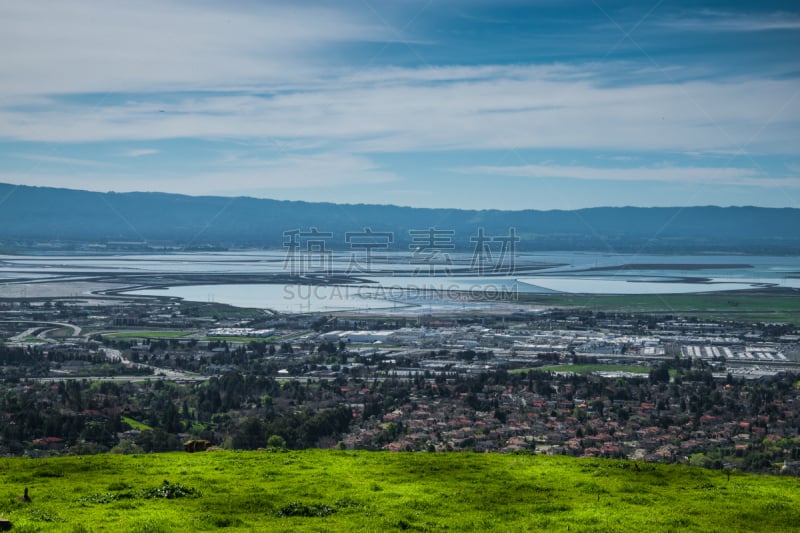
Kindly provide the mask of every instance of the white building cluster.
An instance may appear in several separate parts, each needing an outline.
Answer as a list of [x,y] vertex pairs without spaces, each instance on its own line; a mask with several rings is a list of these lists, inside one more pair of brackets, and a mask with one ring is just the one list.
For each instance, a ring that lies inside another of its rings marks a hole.
[[242,337],[263,338],[271,336],[275,333],[273,329],[260,329],[246,328],[226,327],[224,328],[216,328],[208,331],[207,335],[213,337]]

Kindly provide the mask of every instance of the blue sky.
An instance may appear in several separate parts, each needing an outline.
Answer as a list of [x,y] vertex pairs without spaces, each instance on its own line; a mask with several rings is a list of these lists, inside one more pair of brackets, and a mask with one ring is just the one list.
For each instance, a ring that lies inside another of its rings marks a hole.
[[435,207],[522,209],[568,209],[597,206],[748,205],[800,208],[800,6],[795,2],[677,2],[418,0],[349,0],[306,2],[141,0],[64,2],[34,0],[0,3],[0,171],[1,182],[107,191],[145,191]]

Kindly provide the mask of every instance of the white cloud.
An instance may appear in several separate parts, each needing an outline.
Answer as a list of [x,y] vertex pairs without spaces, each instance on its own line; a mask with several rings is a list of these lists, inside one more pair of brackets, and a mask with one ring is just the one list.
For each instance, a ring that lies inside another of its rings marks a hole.
[[619,161],[623,161],[628,162],[637,160],[640,158],[633,156],[619,155],[615,156],[611,155],[598,155],[598,159],[604,160]]
[[126,157],[140,157],[149,155],[153,155],[159,153],[160,151],[156,149],[147,148],[145,149],[132,149],[127,151],[122,154]]
[[684,31],[695,31],[750,32],[780,30],[800,30],[800,17],[793,13],[779,12],[742,14],[713,10],[701,10],[682,17],[672,17],[664,19],[660,24],[669,28]]
[[40,163],[51,163],[63,166],[97,167],[108,167],[113,166],[107,163],[91,160],[75,158],[54,156],[43,154],[18,153],[14,154],[10,154],[16,157]]
[[453,171],[466,174],[481,174],[491,176],[508,176],[534,178],[564,178],[584,180],[662,182],[686,182],[694,184],[728,185],[770,187],[800,188],[800,178],[792,177],[768,177],[752,169],[733,167],[694,167],[680,166],[603,168],[573,165],[530,164],[526,165],[458,167]]
[[356,185],[368,186],[393,182],[399,179],[396,175],[383,169],[365,157],[344,154],[323,153],[306,156],[289,155],[274,159],[248,159],[228,158],[224,165],[217,165],[203,171],[185,171],[177,174],[168,172],[148,172],[141,175],[123,171],[96,173],[91,172],[69,173],[66,169],[61,172],[48,172],[36,170],[26,173],[3,172],[2,177],[3,182],[34,186],[63,187],[67,182],[70,188],[107,192],[156,191],[168,193],[230,195],[230,191],[259,196],[270,196],[270,192],[286,189],[334,189],[341,186]]
[[374,69],[366,73],[336,76],[323,85],[311,84],[306,90],[276,93],[266,96],[247,93],[184,95],[136,95],[121,103],[58,101],[28,108],[0,107],[0,138],[28,141],[83,142],[118,140],[149,141],[180,138],[235,139],[290,145],[343,146],[346,152],[384,152],[528,148],[533,149],[583,149],[629,153],[647,150],[705,153],[794,153],[800,116],[797,82],[793,80],[738,80],[608,86],[594,65],[589,67],[444,67],[433,69]]
[[[295,188],[331,188],[344,185],[389,183],[399,179],[396,175],[381,168],[366,157],[337,153],[320,153],[301,155],[288,154],[275,159],[249,158],[234,159],[225,164],[225,171],[217,171],[201,174],[199,179],[208,179],[212,181],[222,178],[226,180],[233,179],[237,181],[235,188],[239,190],[249,189],[262,191],[272,189]],[[223,182],[226,189],[233,184]]]
[[321,6],[271,2],[221,3],[168,0],[62,2],[57,0],[0,2],[0,76],[3,94],[58,94],[63,93],[152,92],[166,90],[202,90],[239,87],[269,81],[273,86],[307,78],[316,54],[332,43],[355,41],[396,40],[398,36],[363,13]]
[[[402,55],[380,44],[371,48],[362,43],[425,42],[391,26],[403,6],[372,11],[362,2],[235,1],[222,3],[185,0],[85,0],[74,4],[51,0],[0,3],[0,144],[9,140],[9,150],[53,154],[8,154],[38,162],[27,175],[0,175],[2,181],[104,190],[202,191],[206,193],[249,191],[257,195],[345,185],[375,185],[397,181],[396,191],[411,189],[427,173],[413,158],[418,152],[453,152],[447,156],[429,157],[440,166],[455,166],[458,152],[533,150],[543,152],[536,166],[459,168],[458,172],[623,181],[695,182],[797,188],[796,168],[779,174],[738,168],[772,154],[796,154],[800,111],[797,80],[781,76],[715,78],[715,65],[691,62],[659,65],[636,61],[535,64],[380,66],[385,61],[427,57],[426,48],[401,46]],[[752,17],[706,10],[653,18],[666,31],[760,31],[800,28],[798,15],[773,12]],[[697,157],[685,167],[653,167],[653,152]],[[405,183],[388,167],[378,166],[379,154],[405,153]],[[87,154],[112,154],[114,172],[101,173],[102,163],[80,158]],[[446,46],[435,49],[434,57],[469,62]],[[575,162],[562,167],[543,160],[570,161],[556,150],[574,150]],[[18,148],[11,143],[56,143],[43,148]],[[150,169],[156,153],[164,171]],[[596,162],[625,168],[594,168]],[[431,168],[430,176],[442,175],[442,168]],[[447,32],[430,33],[448,42]],[[275,159],[262,158],[266,153],[280,153]],[[49,172],[61,164],[62,175]]]

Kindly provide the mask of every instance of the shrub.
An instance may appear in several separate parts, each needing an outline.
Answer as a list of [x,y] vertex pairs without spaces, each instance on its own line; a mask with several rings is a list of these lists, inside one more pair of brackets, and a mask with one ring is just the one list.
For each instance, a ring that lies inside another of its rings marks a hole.
[[173,499],[185,497],[195,497],[200,496],[200,492],[195,489],[187,487],[179,483],[171,483],[165,479],[161,486],[148,489],[142,489],[141,494],[141,498],[160,498]]
[[328,505],[320,504],[306,504],[302,502],[295,501],[284,506],[277,511],[276,516],[281,517],[290,517],[294,516],[309,517],[321,517],[328,516],[337,511]]

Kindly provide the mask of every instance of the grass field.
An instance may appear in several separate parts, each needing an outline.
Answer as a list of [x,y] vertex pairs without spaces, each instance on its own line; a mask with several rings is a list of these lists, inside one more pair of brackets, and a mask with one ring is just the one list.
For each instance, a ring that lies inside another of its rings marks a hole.
[[[0,460],[0,515],[14,522],[14,531],[124,532],[255,531],[542,531],[703,531],[795,531],[800,521],[800,493],[798,479],[726,473],[687,467],[543,456],[455,453],[446,454],[361,452],[314,450],[299,452],[208,452],[121,456],[107,455],[42,459],[8,458]],[[32,504],[17,501],[24,488],[29,487]]]
[[190,331],[167,331],[140,331],[120,332],[104,334],[103,336],[112,339],[171,339],[182,338],[194,332]]
[[778,289],[769,291],[741,291],[726,293],[655,295],[597,295],[565,294],[531,294],[519,293],[520,302],[549,306],[585,308],[596,311],[638,313],[675,314],[697,316],[702,318],[756,322],[787,322],[800,324],[800,295],[795,291]]
[[220,303],[210,302],[195,302],[187,301],[182,304],[182,311],[188,316],[213,316],[222,319],[253,319],[265,316],[265,311],[261,309],[247,308],[240,308]]
[[132,429],[141,430],[139,431],[147,430],[151,430],[152,428],[146,424],[135,420],[129,417],[121,417],[121,421],[129,425]]
[[511,371],[511,373],[526,372],[529,370],[545,371],[562,372],[587,373],[596,372],[623,372],[647,374],[651,369],[648,367],[629,365],[615,365],[593,364],[587,364],[583,365],[557,365],[542,367],[527,369],[523,369]]
[[[157,340],[181,339],[195,333],[195,331],[162,331],[152,330],[150,331],[129,331],[104,334],[103,336],[110,339],[121,340],[142,340],[146,339]],[[196,339],[206,341],[219,341],[249,343],[250,342],[270,342],[274,341],[276,337],[272,336],[268,337],[251,337],[229,336],[207,336]]]
[[67,338],[72,336],[73,332],[72,328],[65,327],[63,328],[59,328],[54,330],[50,330],[46,335],[48,338],[57,339],[62,339]]

